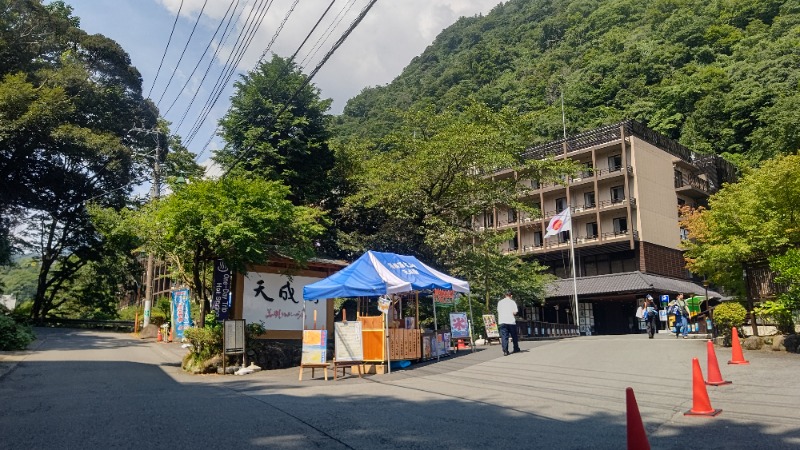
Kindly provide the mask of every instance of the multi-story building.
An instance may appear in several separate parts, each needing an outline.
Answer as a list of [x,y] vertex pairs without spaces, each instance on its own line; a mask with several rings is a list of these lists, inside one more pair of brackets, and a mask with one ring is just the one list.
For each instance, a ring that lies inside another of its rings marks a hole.
[[[533,320],[564,321],[573,315],[565,312],[574,304],[569,231],[545,238],[547,224],[553,216],[567,208],[571,211],[577,288],[581,327],[584,332],[607,334],[638,332],[639,328],[635,315],[638,300],[649,294],[658,299],[663,295],[675,296],[678,292],[705,295],[708,287],[694,281],[686,269],[680,244],[685,235],[679,224],[679,206],[704,206],[709,196],[734,177],[734,167],[715,155],[700,155],[634,121],[626,121],[528,149],[525,153],[526,158],[569,158],[584,166],[585,170],[558,183],[540,183],[510,169],[492,174],[495,180],[511,177],[530,187],[521,199],[541,212],[532,215],[501,204],[477,218],[476,228],[513,229],[515,236],[503,245],[502,251],[519,253],[523,258],[535,258],[561,279],[550,287],[544,308],[525,311]],[[706,297],[719,296],[711,290]]]

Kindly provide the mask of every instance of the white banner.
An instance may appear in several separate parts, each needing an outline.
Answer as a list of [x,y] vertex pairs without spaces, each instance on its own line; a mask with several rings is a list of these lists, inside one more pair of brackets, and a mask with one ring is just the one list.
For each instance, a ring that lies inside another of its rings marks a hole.
[[[290,280],[287,276],[271,273],[250,272],[244,279],[243,294],[243,318],[249,323],[263,322],[267,330],[302,330],[303,298],[303,287],[307,285],[318,281],[323,278],[295,276]],[[314,329],[314,312],[316,309],[316,328],[320,329],[325,326],[327,307],[325,300],[306,302],[306,329]]]

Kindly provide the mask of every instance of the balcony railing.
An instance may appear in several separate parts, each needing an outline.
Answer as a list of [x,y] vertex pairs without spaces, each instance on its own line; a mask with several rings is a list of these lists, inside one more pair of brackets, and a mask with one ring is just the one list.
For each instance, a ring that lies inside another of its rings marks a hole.
[[711,191],[710,185],[708,181],[699,177],[692,175],[681,174],[681,176],[675,176],[675,188],[681,188],[687,186],[689,186],[705,193],[710,193]]
[[[617,166],[613,167],[597,169],[595,171],[598,177],[603,177],[601,176],[617,173],[621,174],[623,170],[623,166]],[[632,166],[628,166],[624,169],[630,174],[628,175],[633,175],[633,170]]]

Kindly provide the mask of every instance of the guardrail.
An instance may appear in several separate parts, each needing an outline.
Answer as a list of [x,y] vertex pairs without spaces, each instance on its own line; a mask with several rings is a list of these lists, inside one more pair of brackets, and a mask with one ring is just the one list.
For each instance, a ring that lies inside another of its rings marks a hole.
[[134,331],[134,321],[112,320],[73,319],[65,318],[45,318],[41,320],[42,325],[54,327],[75,328],[102,329],[120,331]]
[[553,338],[574,337],[580,335],[579,328],[571,324],[562,324],[527,320],[529,321],[517,321],[518,333],[521,338]]

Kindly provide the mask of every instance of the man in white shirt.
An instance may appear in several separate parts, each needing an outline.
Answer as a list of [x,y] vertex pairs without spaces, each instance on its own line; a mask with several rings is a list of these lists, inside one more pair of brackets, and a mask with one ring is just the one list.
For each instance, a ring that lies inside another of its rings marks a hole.
[[498,323],[500,328],[501,344],[504,355],[509,355],[508,346],[508,338],[511,337],[513,344],[513,353],[521,352],[518,342],[518,335],[515,317],[519,311],[517,305],[512,298],[513,294],[508,290],[505,297],[498,302],[497,310],[498,314]]

